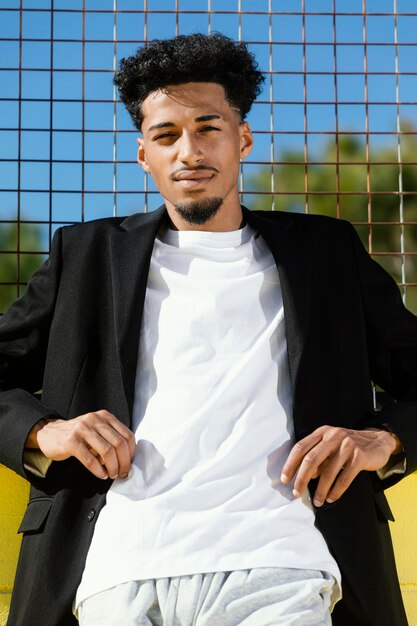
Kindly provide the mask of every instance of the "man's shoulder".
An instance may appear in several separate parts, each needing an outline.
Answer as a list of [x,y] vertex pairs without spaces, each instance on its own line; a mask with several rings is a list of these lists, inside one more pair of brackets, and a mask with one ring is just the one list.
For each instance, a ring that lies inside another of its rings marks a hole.
[[351,228],[351,224],[346,220],[321,214],[288,212],[284,211],[271,211],[255,210],[249,212],[265,222],[269,222],[275,224],[281,224],[284,226],[295,226],[304,229],[309,229],[320,232],[335,231],[343,232]]
[[83,236],[96,231],[106,231],[110,232],[119,229],[120,225],[125,218],[119,217],[106,217],[84,222],[79,222],[72,224],[63,226],[62,231],[65,236]]
[[80,238],[84,240],[92,237],[105,236],[113,234],[134,228],[140,228],[160,217],[160,211],[136,213],[128,216],[120,216],[101,218],[89,221],[67,225],[62,227],[62,232],[65,239],[75,239]]

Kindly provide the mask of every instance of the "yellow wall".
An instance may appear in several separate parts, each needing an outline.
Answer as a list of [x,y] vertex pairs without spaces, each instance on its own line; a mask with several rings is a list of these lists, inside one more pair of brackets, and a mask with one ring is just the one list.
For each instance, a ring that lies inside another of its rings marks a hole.
[[0,626],[4,626],[7,616],[10,598],[20,541],[20,537],[15,533],[18,527],[24,511],[28,494],[28,484],[22,479],[12,472],[0,465]]
[[[417,517],[417,474],[413,474],[398,485],[387,492],[388,497],[396,519],[396,523],[392,525],[392,531],[401,585],[410,626],[417,626],[417,533],[415,528]],[[28,492],[27,483],[13,473],[0,465],[0,626],[5,626],[20,540],[16,533],[21,518],[24,510]]]
[[417,514],[417,473],[414,473],[386,492],[391,507],[397,522],[390,525],[393,538],[398,571],[405,605],[410,626],[417,626],[417,534],[416,530]]

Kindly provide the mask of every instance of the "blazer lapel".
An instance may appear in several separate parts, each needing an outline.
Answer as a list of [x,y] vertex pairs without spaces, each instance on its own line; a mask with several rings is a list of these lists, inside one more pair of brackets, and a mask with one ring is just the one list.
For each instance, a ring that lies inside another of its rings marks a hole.
[[260,212],[255,213],[244,209],[244,214],[247,220],[262,236],[270,248],[277,265],[283,297],[290,373],[294,398],[296,399],[297,376],[309,328],[311,300],[311,278],[312,258],[309,239],[306,232],[300,229],[294,218],[291,214],[276,212],[272,221],[268,212],[264,215]]
[[129,217],[120,224],[121,231],[111,236],[109,241],[111,266],[113,302],[116,338],[124,387],[131,416],[133,405],[138,348],[146,288],[151,256],[155,238],[166,212],[164,207],[160,207],[157,211],[145,214],[137,214]]

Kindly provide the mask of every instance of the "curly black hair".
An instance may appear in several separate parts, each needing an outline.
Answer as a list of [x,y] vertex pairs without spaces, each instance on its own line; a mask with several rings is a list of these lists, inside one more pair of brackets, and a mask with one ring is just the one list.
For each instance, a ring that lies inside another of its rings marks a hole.
[[137,50],[135,54],[121,60],[119,70],[115,73],[114,82],[135,126],[140,130],[143,121],[142,104],[146,97],[152,92],[170,85],[192,82],[207,82],[218,83],[224,87],[226,96],[231,105],[239,109],[243,120],[249,111],[253,102],[261,91],[264,75],[257,69],[258,65],[253,54],[249,52],[245,44],[236,42],[221,33],[205,34],[196,33],[189,35],[181,35],[172,39],[154,40]]

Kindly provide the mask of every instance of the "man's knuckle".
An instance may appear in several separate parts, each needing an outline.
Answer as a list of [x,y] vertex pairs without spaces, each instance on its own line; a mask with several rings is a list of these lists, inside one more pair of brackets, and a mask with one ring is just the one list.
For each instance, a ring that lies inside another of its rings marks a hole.
[[350,450],[354,450],[356,447],[356,442],[354,438],[351,434],[348,434],[344,437],[342,445],[344,449]]
[[116,436],[115,436],[113,445],[116,450],[119,451],[125,448],[126,446],[126,441],[122,436],[118,435]]
[[341,475],[338,480],[339,486],[340,487],[344,490],[343,491],[350,485],[351,481],[350,477],[342,475]]
[[100,454],[102,457],[106,457],[110,456],[113,451],[114,447],[113,445],[107,442],[103,442],[100,446]]
[[333,426],[329,427],[329,434],[333,440],[334,439],[339,440],[339,439],[344,437],[345,433],[344,434],[344,429],[338,426]]
[[304,463],[310,466],[314,464],[317,465],[317,453],[313,451],[311,451],[307,453],[304,458]]
[[77,427],[81,426],[85,426],[89,424],[94,418],[95,414],[91,412],[82,415],[77,418],[76,425]]
[[84,462],[85,466],[89,469],[95,465],[96,461],[96,459],[91,455],[87,455],[84,460]]
[[326,467],[328,468],[323,469],[323,470],[320,475],[325,482],[330,481],[334,476],[334,472],[332,468]]

